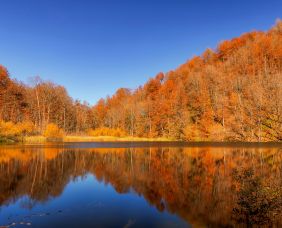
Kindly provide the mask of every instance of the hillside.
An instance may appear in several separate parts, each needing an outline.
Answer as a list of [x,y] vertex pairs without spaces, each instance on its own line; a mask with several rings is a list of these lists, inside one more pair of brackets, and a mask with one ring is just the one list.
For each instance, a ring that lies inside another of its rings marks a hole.
[[254,31],[228,41],[221,42],[215,50],[208,49],[200,56],[196,56],[175,70],[165,74],[161,73],[151,79],[143,86],[132,92],[126,89],[120,89],[111,97],[101,101],[93,108],[98,126],[119,127],[134,135],[154,137],[159,136],[166,136],[189,140],[213,140],[218,141],[225,140],[248,141],[282,141],[282,135],[282,22],[278,21],[275,27],[266,32],[260,32]]
[[[68,94],[65,88],[50,82],[43,81],[39,78],[35,78],[33,85],[26,85],[11,79],[8,72],[4,67],[0,67],[0,121],[0,134],[5,134],[5,127],[11,129],[7,123],[16,126],[11,134],[42,134],[49,123],[54,123],[67,134],[86,132],[90,129],[105,129],[124,132],[128,135],[144,137],[167,137],[177,139],[193,141],[282,141],[282,21],[277,21],[276,25],[267,32],[255,31],[247,33],[228,41],[221,42],[214,50],[208,49],[200,56],[194,57],[175,70],[165,73],[160,73],[145,84],[134,90],[120,88],[113,96],[102,99],[93,107],[88,104],[73,100]],[[23,129],[17,132],[19,128]]]

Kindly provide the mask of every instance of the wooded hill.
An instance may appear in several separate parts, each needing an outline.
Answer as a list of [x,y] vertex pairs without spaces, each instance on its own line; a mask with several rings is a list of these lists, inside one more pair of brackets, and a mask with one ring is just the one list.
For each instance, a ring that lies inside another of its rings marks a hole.
[[[4,67],[0,67],[0,118],[2,125],[2,134],[8,121],[12,122],[17,129],[21,127],[26,134],[41,134],[51,122],[56,124],[66,133],[77,133],[86,132],[90,129],[106,129],[108,134],[118,129],[129,135],[147,137],[166,137],[185,140],[200,141],[282,141],[282,21],[278,20],[275,26],[266,32],[254,31],[228,41],[223,41],[214,50],[208,49],[200,56],[194,57],[175,70],[165,73],[160,73],[145,84],[134,90],[122,88],[117,90],[113,96],[102,99],[92,108],[89,104],[73,100],[68,94],[65,88],[50,82],[43,81],[39,78],[35,78],[32,85],[26,85],[10,78],[8,72]],[[28,130],[23,126],[30,126],[33,130]]]

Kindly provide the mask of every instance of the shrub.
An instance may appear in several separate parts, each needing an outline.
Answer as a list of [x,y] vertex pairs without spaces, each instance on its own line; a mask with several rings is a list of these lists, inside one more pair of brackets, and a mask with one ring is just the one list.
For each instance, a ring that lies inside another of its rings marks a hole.
[[21,135],[34,135],[36,131],[36,128],[34,124],[30,121],[23,121],[25,122],[21,122],[16,125],[16,126],[19,130]]
[[45,130],[43,135],[48,138],[59,138],[63,137],[63,132],[56,124],[52,123],[48,124]]
[[190,141],[201,141],[201,138],[199,130],[197,126],[193,124],[190,124],[186,126],[184,130],[184,136],[185,140]]
[[12,137],[16,136],[29,135],[34,134],[36,130],[34,125],[32,122],[28,121],[20,122],[16,124],[12,122],[9,121],[9,122],[0,121],[0,136],[7,137]]
[[20,133],[20,131],[13,122],[8,122],[0,121],[0,135],[5,137],[9,137],[19,135]]

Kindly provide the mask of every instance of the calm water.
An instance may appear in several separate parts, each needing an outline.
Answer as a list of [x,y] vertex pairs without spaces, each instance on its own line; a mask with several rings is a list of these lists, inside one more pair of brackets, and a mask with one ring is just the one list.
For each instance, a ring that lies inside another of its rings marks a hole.
[[126,144],[72,144],[53,146],[16,146],[0,147],[0,227],[151,227],[178,227],[201,226],[217,227],[272,226],[282,227],[282,150],[280,146],[265,147],[251,146],[221,147],[208,145],[196,146],[185,146],[181,144]]

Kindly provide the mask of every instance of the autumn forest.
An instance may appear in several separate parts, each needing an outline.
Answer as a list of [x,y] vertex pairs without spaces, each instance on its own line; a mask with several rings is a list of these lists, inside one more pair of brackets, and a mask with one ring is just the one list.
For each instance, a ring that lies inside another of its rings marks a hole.
[[220,42],[215,49],[207,49],[202,55],[194,57],[174,70],[165,73],[161,72],[136,89],[119,88],[115,94],[99,101],[93,106],[81,101],[72,99],[65,88],[52,82],[43,80],[39,77],[35,77],[29,84],[25,84],[12,78],[5,66],[0,66],[0,137],[17,137],[29,135],[44,135],[48,136],[69,135],[105,135],[122,137],[127,136],[155,138],[161,137],[175,140],[198,141],[248,141],[252,142],[275,141],[282,141],[282,21],[278,20],[275,26],[265,32],[259,31],[251,31],[231,40]]

